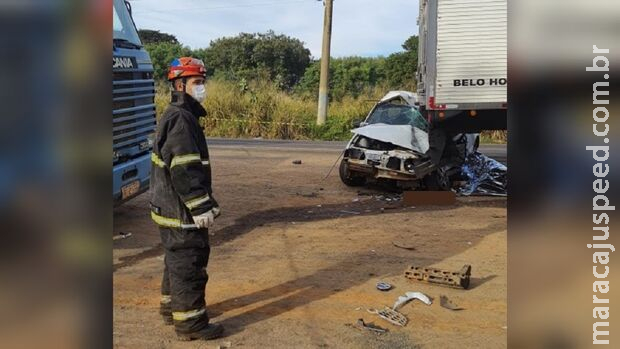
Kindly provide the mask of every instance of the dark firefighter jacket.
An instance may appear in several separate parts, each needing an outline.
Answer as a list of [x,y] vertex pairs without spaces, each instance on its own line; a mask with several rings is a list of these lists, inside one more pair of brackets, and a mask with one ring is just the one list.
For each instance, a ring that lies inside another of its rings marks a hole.
[[212,194],[211,181],[211,170],[207,145],[203,131],[198,122],[199,117],[206,115],[206,111],[196,100],[186,93],[174,91],[172,95],[172,101],[162,116],[157,126],[152,155],[152,167],[150,187],[152,192],[151,205],[151,216],[158,225],[172,228],[191,229],[197,229],[191,216],[197,216],[212,209],[215,216],[219,215],[219,207]]

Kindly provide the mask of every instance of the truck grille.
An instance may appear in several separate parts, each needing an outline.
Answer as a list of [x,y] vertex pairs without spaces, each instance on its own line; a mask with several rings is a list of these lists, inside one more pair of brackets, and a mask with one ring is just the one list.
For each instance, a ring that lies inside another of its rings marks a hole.
[[155,92],[154,81],[150,72],[113,72],[113,149],[118,155],[119,159],[133,158],[149,151],[150,147],[140,147],[140,144],[145,142],[154,131],[156,122],[154,98]]

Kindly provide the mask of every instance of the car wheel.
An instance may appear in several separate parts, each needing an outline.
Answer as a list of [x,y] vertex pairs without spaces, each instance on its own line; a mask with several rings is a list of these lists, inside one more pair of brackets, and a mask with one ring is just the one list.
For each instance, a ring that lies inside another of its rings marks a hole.
[[446,191],[450,189],[450,181],[444,170],[438,169],[428,175],[424,179],[424,183],[427,189],[431,191]]
[[345,185],[354,187],[357,186],[361,186],[365,184],[366,178],[362,176],[356,176],[349,170],[347,161],[343,159],[340,164],[339,171],[340,179]]

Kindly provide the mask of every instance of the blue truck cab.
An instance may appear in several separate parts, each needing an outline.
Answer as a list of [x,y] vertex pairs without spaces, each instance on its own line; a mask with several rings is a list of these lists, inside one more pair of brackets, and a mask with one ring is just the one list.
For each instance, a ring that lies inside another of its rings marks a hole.
[[155,87],[153,75],[153,66],[147,51],[143,48],[131,15],[131,6],[127,0],[113,0],[113,58],[112,63],[113,89],[113,198],[115,207],[147,190],[149,185],[151,164],[150,160],[156,123],[156,112],[154,100],[155,92]]

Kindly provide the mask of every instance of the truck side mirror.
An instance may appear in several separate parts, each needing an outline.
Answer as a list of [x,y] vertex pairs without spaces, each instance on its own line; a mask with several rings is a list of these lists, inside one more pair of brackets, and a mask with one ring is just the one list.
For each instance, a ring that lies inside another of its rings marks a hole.
[[126,6],[128,11],[130,15],[131,17],[132,15],[132,7],[130,3],[128,2],[130,1],[125,0],[125,6]]

